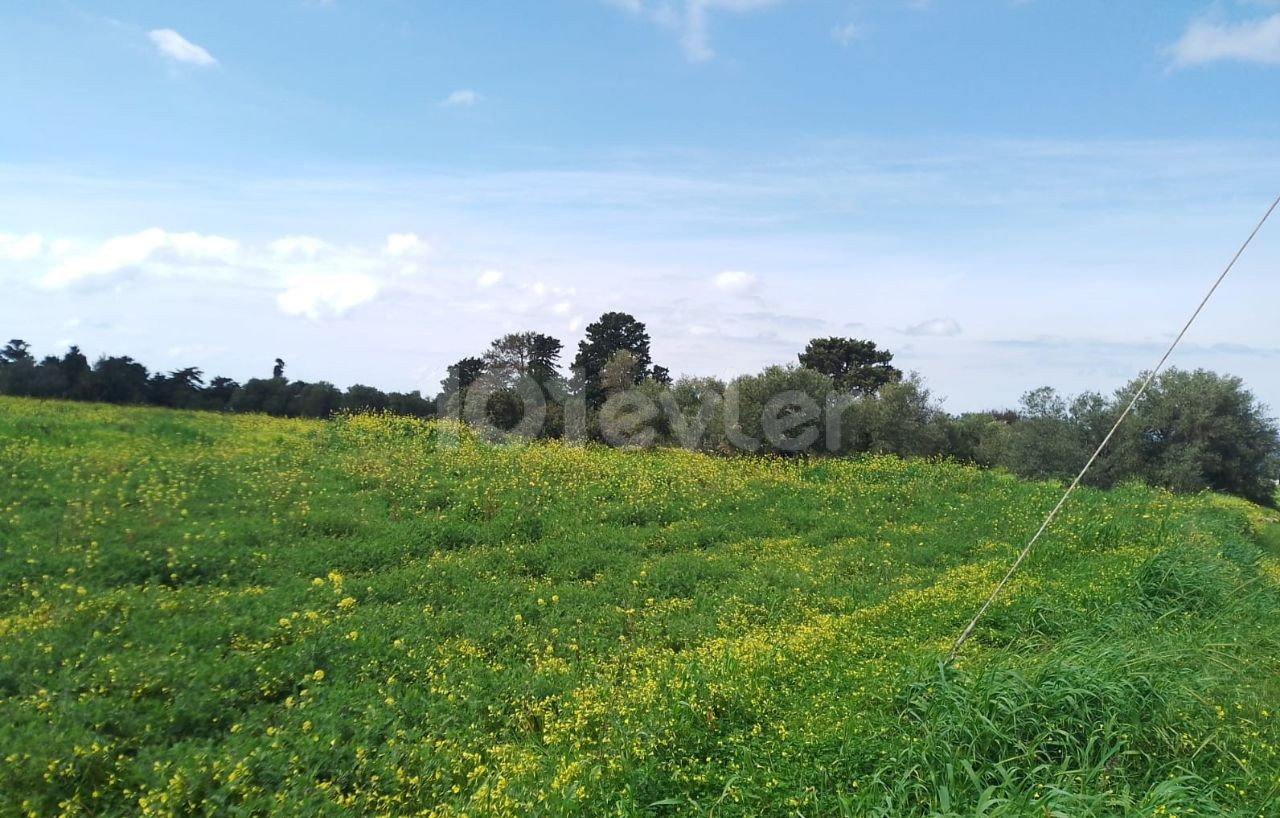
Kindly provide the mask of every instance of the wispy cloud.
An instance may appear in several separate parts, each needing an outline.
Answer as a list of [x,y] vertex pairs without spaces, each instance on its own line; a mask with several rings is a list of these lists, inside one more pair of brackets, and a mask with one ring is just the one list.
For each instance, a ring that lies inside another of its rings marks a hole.
[[688,58],[694,61],[707,61],[716,55],[710,44],[710,17],[717,12],[740,13],[762,9],[779,4],[783,0],[609,0],[612,4],[625,9],[631,13],[678,32],[682,46]]
[[716,275],[713,281],[715,287],[724,292],[738,294],[749,292],[758,284],[755,276],[745,271],[730,270],[722,272]]
[[[47,345],[69,334],[58,323],[70,315],[116,314],[138,342],[79,327],[77,342],[158,355],[172,344],[222,342],[227,320],[253,324],[254,337],[228,343],[227,369],[254,358],[262,344],[323,360],[315,375],[409,387],[408,373],[425,366],[437,380],[446,365],[509,330],[574,333],[605,310],[623,308],[650,325],[656,359],[677,371],[730,375],[793,359],[810,337],[850,334],[888,344],[904,369],[918,369],[963,409],[1008,402],[1025,389],[1048,381],[1069,390],[1119,385],[1156,358],[1147,352],[1106,357],[1070,349],[1044,354],[988,341],[1052,333],[1160,340],[1221,259],[1220,252],[1271,198],[1265,182],[1280,173],[1280,148],[1274,140],[1076,142],[953,140],[809,143],[763,164],[726,151],[676,163],[663,156],[641,167],[451,174],[396,171],[277,177],[200,175],[122,180],[0,165],[0,190],[20,191],[0,217],[9,236],[43,235],[43,252],[32,261],[0,261],[11,316],[23,338]],[[113,234],[133,235],[137,224],[181,224],[242,242],[231,263],[182,258],[172,249],[157,249],[144,263],[88,276],[55,299],[31,285],[63,262],[93,254]],[[1198,328],[1199,338],[1267,347],[1268,310],[1280,288],[1265,272],[1277,257],[1274,243],[1259,242]],[[1214,351],[1190,362],[1240,373],[1271,404],[1280,406],[1275,359]],[[429,275],[405,276],[407,260],[386,255],[387,234],[427,225],[440,240]],[[350,358],[323,322],[337,316],[380,355]],[[51,251],[67,230],[90,222],[115,229],[59,255]],[[948,315],[964,326],[961,335],[905,336],[902,331]],[[719,273],[747,272],[760,280],[755,291],[737,295],[715,285]],[[487,289],[476,285],[482,270],[506,271],[504,280]],[[199,304],[178,323],[163,319],[185,304]],[[1183,296],[1153,302],[1151,287]],[[405,348],[413,367],[389,364]],[[434,343],[420,343],[425,322]]]
[[904,330],[905,334],[913,336],[952,337],[962,334],[962,329],[958,322],[951,318],[944,317],[931,319],[908,327]]
[[380,289],[378,281],[370,276],[361,274],[299,273],[288,276],[284,288],[276,297],[278,308],[286,314],[304,316],[313,320],[342,316],[354,308],[372,301],[378,296]]
[[[374,300],[388,287],[403,282],[403,261],[426,245],[412,234],[393,234],[383,249],[341,246],[313,236],[290,235],[251,246],[223,236],[151,228],[137,233],[116,236],[94,243],[40,242],[49,249],[37,258],[46,269],[34,282],[46,290],[88,291],[139,282],[151,287],[161,281],[184,282],[189,286],[211,285],[272,293],[279,311],[316,320],[341,316]],[[0,250],[9,246],[0,240]]]
[[476,105],[481,99],[481,95],[472,89],[459,89],[452,92],[439,103],[443,107],[470,107]]
[[171,29],[158,29],[148,32],[148,37],[161,55],[175,62],[205,67],[210,67],[218,65],[218,61],[204,48],[190,41],[177,32]]
[[158,228],[153,228],[133,234],[113,237],[85,251],[74,253],[51,268],[41,281],[42,286],[51,289],[61,289],[96,279],[100,280],[150,264],[159,267],[181,264],[188,267],[203,264],[226,264],[233,260],[239,248],[238,242],[224,237],[194,233],[171,233]]
[[270,242],[268,246],[271,253],[278,258],[287,259],[296,258],[313,259],[322,253],[333,249],[330,244],[318,238],[307,236],[287,236]]
[[430,254],[432,247],[415,233],[408,233],[395,233],[388,235],[384,248],[384,253],[388,256],[395,258],[408,258],[424,256]]
[[1170,49],[1175,67],[1187,67],[1227,61],[1280,65],[1280,13],[1270,16],[1237,23],[1220,23],[1203,20],[1193,21],[1178,41]]
[[43,236],[37,233],[18,235],[0,233],[0,259],[14,261],[29,261],[40,257],[46,249]]
[[504,275],[501,271],[493,270],[488,270],[483,272],[477,277],[476,282],[477,286],[481,288],[490,288],[503,281]]
[[860,26],[850,22],[836,27],[832,30],[831,35],[834,41],[842,47],[847,47],[857,40],[861,38],[863,32]]

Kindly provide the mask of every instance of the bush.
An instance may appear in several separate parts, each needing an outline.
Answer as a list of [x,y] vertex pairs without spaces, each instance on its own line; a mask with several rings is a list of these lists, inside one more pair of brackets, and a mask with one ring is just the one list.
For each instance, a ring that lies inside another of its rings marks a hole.
[[[1208,489],[1234,494],[1264,505],[1275,505],[1275,479],[1280,451],[1280,433],[1264,406],[1244,387],[1240,378],[1202,370],[1186,371],[1174,369],[1160,375],[1137,404],[1132,418],[1122,429],[1107,459],[1109,471],[1142,479],[1149,483],[1181,492],[1194,492]],[[1135,381],[1117,393],[1116,406],[1129,401],[1141,382]]]

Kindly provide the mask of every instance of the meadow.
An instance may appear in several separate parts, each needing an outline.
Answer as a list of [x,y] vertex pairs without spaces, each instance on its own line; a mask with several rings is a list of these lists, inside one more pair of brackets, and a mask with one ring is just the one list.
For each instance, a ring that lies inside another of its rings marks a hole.
[[0,398],[0,816],[350,815],[423,816],[1274,816],[1280,813],[1280,532],[1274,512],[1213,494],[1179,497],[1138,485],[1080,493],[949,669],[940,664],[955,637],[1062,489],[948,462],[860,459],[715,458],[684,451],[484,443],[451,424],[368,414],[325,422]]

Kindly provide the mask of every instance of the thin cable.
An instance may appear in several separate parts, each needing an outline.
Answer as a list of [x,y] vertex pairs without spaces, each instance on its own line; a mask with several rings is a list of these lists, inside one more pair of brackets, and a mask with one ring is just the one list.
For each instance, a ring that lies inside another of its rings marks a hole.
[[954,661],[962,645],[967,641],[980,620],[1011,579],[1037,542],[1054,521],[1068,500],[1157,376],[1245,251],[1280,204],[1280,196],[1270,206],[1210,288],[1182,329],[1156,365],[1147,375],[1144,381],[1110,430],[1035,534],[1023,549],[1007,572],[954,643],[944,664],[949,665]]

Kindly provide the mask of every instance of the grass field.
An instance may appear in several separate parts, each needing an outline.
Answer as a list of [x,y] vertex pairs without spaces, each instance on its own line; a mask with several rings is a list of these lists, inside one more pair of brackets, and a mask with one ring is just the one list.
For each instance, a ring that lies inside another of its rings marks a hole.
[[713,459],[681,451],[632,452],[547,445],[491,447],[448,427],[397,418],[355,417],[327,423],[0,399],[0,815],[891,816],[1280,815],[1280,529],[1269,512],[1217,496],[1179,498],[1141,487],[1081,494],[981,626],[952,671],[938,665],[954,637],[1061,490],[945,462]]

